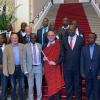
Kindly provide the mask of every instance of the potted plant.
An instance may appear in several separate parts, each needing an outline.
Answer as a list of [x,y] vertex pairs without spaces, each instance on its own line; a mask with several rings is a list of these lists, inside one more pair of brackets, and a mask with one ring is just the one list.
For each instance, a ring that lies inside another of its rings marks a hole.
[[11,0],[0,0],[0,30],[1,32],[5,30],[6,30],[6,26],[9,24],[13,24],[17,19],[15,15],[16,9],[20,6],[15,7],[15,6],[12,1],[11,3]]

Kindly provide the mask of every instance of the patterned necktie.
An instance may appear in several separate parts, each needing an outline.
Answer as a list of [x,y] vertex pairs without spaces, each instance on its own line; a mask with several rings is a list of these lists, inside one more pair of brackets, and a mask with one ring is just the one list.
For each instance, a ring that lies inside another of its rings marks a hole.
[[71,50],[72,48],[72,41],[73,37],[70,37],[70,43],[69,43]]
[[35,64],[37,63],[36,52],[36,47],[37,46],[33,45],[33,54],[34,58],[33,56],[34,59],[33,60]]

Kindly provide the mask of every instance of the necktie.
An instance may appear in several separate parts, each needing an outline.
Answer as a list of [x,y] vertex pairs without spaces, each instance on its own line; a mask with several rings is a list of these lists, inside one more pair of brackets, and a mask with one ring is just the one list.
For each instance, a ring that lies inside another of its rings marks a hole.
[[34,55],[33,60],[35,64],[37,63],[36,52],[36,48],[34,44],[33,46],[33,57]]
[[44,36],[43,36],[45,32],[46,34],[46,28],[44,28],[44,32],[42,34],[42,46],[44,43]]
[[70,43],[69,43],[71,50],[72,48],[72,39],[74,38],[70,37]]

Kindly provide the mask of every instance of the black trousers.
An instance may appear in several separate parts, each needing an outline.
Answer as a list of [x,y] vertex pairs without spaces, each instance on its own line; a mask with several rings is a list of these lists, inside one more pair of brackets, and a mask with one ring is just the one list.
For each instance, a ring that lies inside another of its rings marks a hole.
[[99,100],[99,92],[100,86],[99,88],[100,82],[100,80],[94,79],[86,79],[86,97],[87,99],[85,100]]
[[59,90],[57,93],[49,97],[49,100],[60,100],[60,99],[61,94]]
[[79,71],[75,70],[77,71],[71,70],[65,70],[64,73],[65,84],[66,88],[66,92],[67,100],[72,100],[72,96],[73,90],[73,88],[76,96],[76,100],[82,100],[82,86],[81,82],[80,75]]

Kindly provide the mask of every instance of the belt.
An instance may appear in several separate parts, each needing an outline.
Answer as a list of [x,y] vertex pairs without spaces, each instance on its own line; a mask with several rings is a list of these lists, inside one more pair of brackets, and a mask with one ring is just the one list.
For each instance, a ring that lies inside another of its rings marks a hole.
[[15,65],[16,67],[20,67],[22,65]]
[[38,65],[31,65],[34,66],[40,66]]

